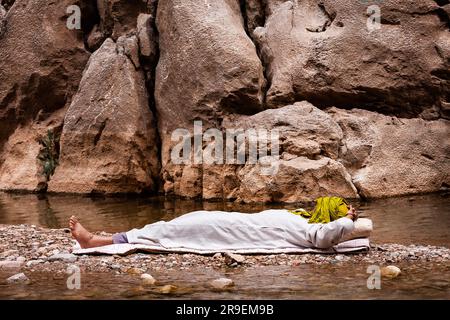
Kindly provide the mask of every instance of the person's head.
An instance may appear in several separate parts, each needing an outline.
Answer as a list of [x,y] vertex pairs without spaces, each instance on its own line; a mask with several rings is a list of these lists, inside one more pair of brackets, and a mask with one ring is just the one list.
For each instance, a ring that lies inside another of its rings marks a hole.
[[349,205],[345,199],[340,197],[334,197],[327,196],[323,197],[316,198],[316,205],[314,210],[309,221],[311,223],[327,223],[346,216],[350,209]]

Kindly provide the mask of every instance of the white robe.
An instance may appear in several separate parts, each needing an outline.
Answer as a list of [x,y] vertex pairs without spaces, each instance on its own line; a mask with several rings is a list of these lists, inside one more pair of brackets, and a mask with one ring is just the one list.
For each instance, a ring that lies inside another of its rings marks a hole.
[[266,210],[259,213],[250,214],[235,212],[209,211],[198,211],[189,213],[167,222],[162,221],[150,224],[140,229],[134,229],[126,233],[129,243],[162,248],[166,250],[187,251],[202,251],[207,252],[234,251],[283,250],[292,250],[306,248],[313,248],[326,249],[338,244],[344,237],[352,232],[354,228],[354,222],[348,218],[341,218],[326,224],[309,224],[307,219],[284,210]]

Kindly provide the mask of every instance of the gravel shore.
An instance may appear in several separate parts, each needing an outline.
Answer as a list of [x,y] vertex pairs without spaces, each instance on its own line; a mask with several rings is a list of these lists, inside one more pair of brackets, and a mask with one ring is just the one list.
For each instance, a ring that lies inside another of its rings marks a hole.
[[70,264],[76,264],[83,272],[97,272],[119,274],[141,274],[155,270],[188,270],[192,268],[239,268],[282,265],[287,266],[297,266],[303,264],[333,264],[346,262],[385,265],[408,261],[440,263],[448,263],[450,259],[450,249],[445,247],[414,245],[386,244],[372,244],[371,251],[345,255],[339,254],[320,255],[315,254],[245,255],[247,256],[218,254],[206,256],[191,254],[156,254],[136,253],[125,256],[76,256],[71,253],[74,242],[68,229],[47,229],[31,225],[0,225],[0,270],[20,273],[39,272],[47,272],[64,273]]

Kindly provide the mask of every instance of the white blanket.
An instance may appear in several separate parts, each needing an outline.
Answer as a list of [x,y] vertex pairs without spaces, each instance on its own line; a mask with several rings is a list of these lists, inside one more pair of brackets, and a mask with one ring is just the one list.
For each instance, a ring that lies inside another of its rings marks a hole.
[[73,252],[77,254],[127,254],[138,250],[154,252],[181,252],[186,253],[209,254],[220,252],[230,252],[246,254],[271,253],[303,253],[314,252],[318,253],[351,252],[370,249],[370,244],[367,238],[349,240],[341,242],[355,230],[355,225],[353,221],[347,218],[342,218],[327,224],[309,224],[306,219],[288,212],[287,210],[267,210],[259,213],[251,214],[235,212],[209,211],[198,211],[187,214],[167,222],[162,221],[148,225],[140,229],[134,229],[127,232],[129,244],[118,244],[89,249],[78,249]]

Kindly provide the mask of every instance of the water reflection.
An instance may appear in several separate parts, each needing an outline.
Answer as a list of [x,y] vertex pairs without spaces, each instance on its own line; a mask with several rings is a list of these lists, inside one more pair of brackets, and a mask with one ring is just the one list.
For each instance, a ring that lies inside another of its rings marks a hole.
[[[55,277],[47,273],[34,273],[30,275],[31,285],[6,285],[0,281],[0,298],[15,299],[174,299],[335,299],[446,299],[450,296],[449,265],[442,264],[429,266],[406,264],[399,264],[402,274],[396,279],[382,279],[380,291],[367,289],[367,266],[344,263],[339,265],[304,265],[300,267],[278,266],[262,266],[255,268],[226,270],[198,269],[186,271],[151,271],[160,284],[154,287],[142,287],[138,276],[105,274],[83,274],[81,290],[68,290],[65,277]],[[219,291],[212,289],[208,282],[219,277],[227,277],[233,279],[235,286],[229,290]],[[157,287],[167,284],[175,285],[177,289],[170,294],[162,294]],[[7,278],[0,271],[0,279]]]

